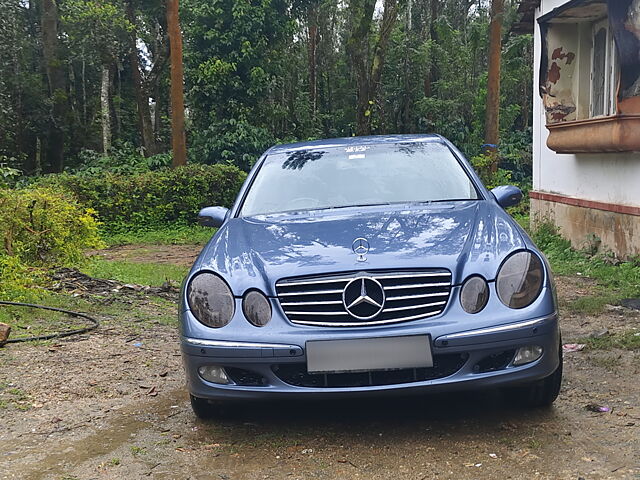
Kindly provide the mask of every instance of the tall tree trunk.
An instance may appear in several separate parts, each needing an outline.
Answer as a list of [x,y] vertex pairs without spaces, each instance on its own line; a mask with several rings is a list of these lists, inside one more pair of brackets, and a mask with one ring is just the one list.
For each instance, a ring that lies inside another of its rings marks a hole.
[[154,134],[150,108],[149,107],[149,96],[146,91],[140,70],[137,45],[136,19],[132,0],[129,0],[127,7],[127,14],[129,22],[134,26],[134,30],[130,34],[129,38],[130,44],[130,50],[129,54],[131,66],[133,84],[135,93],[138,116],[138,124],[145,156],[148,157],[158,153],[158,149]]
[[355,26],[346,44],[346,48],[352,63],[356,78],[357,107],[356,114],[356,135],[366,135],[370,134],[370,123],[368,118],[371,113],[369,102],[369,80],[368,76],[370,72],[368,67],[369,45],[369,38],[374,10],[375,10],[375,0],[350,0],[349,7],[352,16],[355,20]]
[[65,136],[63,127],[67,101],[66,83],[65,72],[59,50],[58,31],[58,10],[55,0],[43,0],[41,24],[43,57],[48,81],[49,93],[51,101],[51,113],[48,128],[47,152],[46,157],[49,166],[48,170],[55,172],[61,172],[64,167],[64,156]]
[[309,65],[309,92],[312,114],[314,118],[317,110],[317,61],[316,57],[317,53],[317,35],[318,37],[317,13],[314,7],[309,14],[309,24],[308,28],[309,42],[309,53],[308,57]]
[[371,66],[370,83],[369,92],[370,100],[375,100],[377,96],[384,64],[385,57],[389,39],[396,22],[398,15],[398,0],[384,0],[384,9],[380,33],[374,49],[374,54]]
[[504,0],[492,0],[491,9],[491,16],[489,38],[489,63],[485,122],[485,143],[487,147],[487,153],[492,156],[491,171],[496,173],[498,166],[497,146],[499,139],[499,118],[500,96],[500,80],[501,44],[502,24],[504,13]]
[[352,13],[357,14],[356,27],[347,43],[347,49],[350,55],[356,75],[357,95],[357,116],[356,135],[370,135],[372,130],[372,116],[373,108],[380,82],[389,38],[398,16],[398,5],[397,0],[385,0],[383,16],[380,33],[373,52],[373,58],[369,63],[369,39],[376,0],[366,0],[362,1],[351,0]]
[[[431,97],[433,93],[432,83],[437,80],[437,68],[432,54],[430,57],[430,65],[424,80],[424,93],[425,97]],[[440,0],[431,0],[430,3],[429,36],[432,42],[437,42],[437,34],[436,23],[439,13],[439,4]]]
[[111,133],[110,110],[109,94],[110,80],[110,73],[108,65],[102,64],[101,81],[101,113],[102,135],[103,154],[107,155],[111,147]]
[[186,143],[184,121],[184,103],[183,80],[182,47],[182,38],[179,21],[179,0],[167,0],[167,23],[170,42],[171,86],[171,100],[172,146],[173,156],[172,165],[174,168],[186,164]]

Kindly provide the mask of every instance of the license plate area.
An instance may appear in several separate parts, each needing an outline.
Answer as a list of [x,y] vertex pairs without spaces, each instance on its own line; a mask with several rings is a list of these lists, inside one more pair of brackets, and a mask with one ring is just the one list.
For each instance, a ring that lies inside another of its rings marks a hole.
[[410,368],[433,367],[433,361],[429,335],[413,335],[407,336],[355,339],[306,341],[307,369],[309,373],[335,373],[401,369]]

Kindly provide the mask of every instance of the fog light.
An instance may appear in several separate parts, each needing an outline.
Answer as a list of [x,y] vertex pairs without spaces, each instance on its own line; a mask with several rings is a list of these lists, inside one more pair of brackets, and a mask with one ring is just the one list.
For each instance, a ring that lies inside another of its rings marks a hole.
[[223,384],[228,384],[230,383],[227,375],[223,367],[219,366],[211,365],[207,365],[198,367],[198,372],[201,377],[205,380],[212,383]]
[[517,350],[513,364],[515,366],[523,365],[529,363],[533,362],[539,359],[543,352],[543,347],[535,345],[531,345],[529,346],[522,347]]

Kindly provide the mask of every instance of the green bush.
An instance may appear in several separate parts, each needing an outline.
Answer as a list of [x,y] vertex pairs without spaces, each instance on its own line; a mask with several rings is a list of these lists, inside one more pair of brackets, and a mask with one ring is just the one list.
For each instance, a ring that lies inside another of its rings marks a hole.
[[[73,196],[66,192],[49,187],[32,187],[20,189],[0,189],[0,237],[2,241],[0,248],[0,255],[14,258],[11,264],[15,266],[15,260],[31,266],[53,264],[65,264],[77,261],[82,258],[84,248],[99,246],[98,225],[92,211],[81,206]],[[9,266],[9,260],[3,259],[3,270]]]
[[108,173],[98,176],[74,175],[69,174],[51,175],[39,180],[40,184],[53,185],[64,189],[72,193],[86,206],[96,211],[104,231],[110,234],[153,229],[161,226],[193,223],[199,210],[206,206],[216,205],[231,206],[247,174],[235,167],[226,165],[204,165],[192,164],[174,169],[164,169],[131,175]]

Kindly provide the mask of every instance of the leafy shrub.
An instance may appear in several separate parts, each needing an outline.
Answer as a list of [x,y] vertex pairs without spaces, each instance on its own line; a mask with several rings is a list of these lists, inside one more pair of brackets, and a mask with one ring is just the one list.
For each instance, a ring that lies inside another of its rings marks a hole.
[[491,166],[492,160],[490,156],[484,154],[475,156],[471,158],[471,164],[480,177],[484,185],[489,189],[502,185],[514,185],[519,187],[523,193],[523,201],[518,205],[508,209],[509,213],[514,216],[518,216],[528,215],[530,209],[529,192],[531,190],[530,177],[524,180],[518,181],[514,178],[514,172],[499,167],[496,172],[491,172]]
[[22,262],[16,257],[0,253],[0,296],[3,300],[18,301],[23,301],[27,299],[32,300],[32,289],[46,282],[45,269],[29,267]]
[[171,153],[165,153],[159,154],[149,157],[144,157],[140,151],[135,148],[132,144],[124,142],[119,144],[110,150],[109,155],[105,155],[94,150],[84,149],[76,156],[75,161],[79,166],[70,169],[70,172],[76,174],[84,176],[91,176],[102,175],[109,172],[119,174],[133,174],[146,172],[170,166],[171,164]]
[[7,157],[0,156],[0,187],[5,187],[12,186],[21,175],[21,171],[17,169],[10,167],[5,163],[1,161]]
[[0,248],[0,254],[14,258],[28,265],[63,264],[77,261],[82,258],[82,252],[84,248],[99,246],[98,225],[92,211],[82,207],[72,195],[58,189],[43,187],[34,187],[22,189],[0,189],[0,237],[2,241]]
[[231,206],[242,183],[246,177],[245,173],[235,167],[226,165],[215,165],[211,166],[192,164],[182,167],[128,175],[109,173],[99,176],[69,175],[71,174],[51,175],[40,180],[39,183],[58,186],[73,193],[79,201],[96,211],[105,232],[111,234],[152,229],[162,226],[174,224],[188,224],[194,221],[199,210],[205,206],[218,205]]

